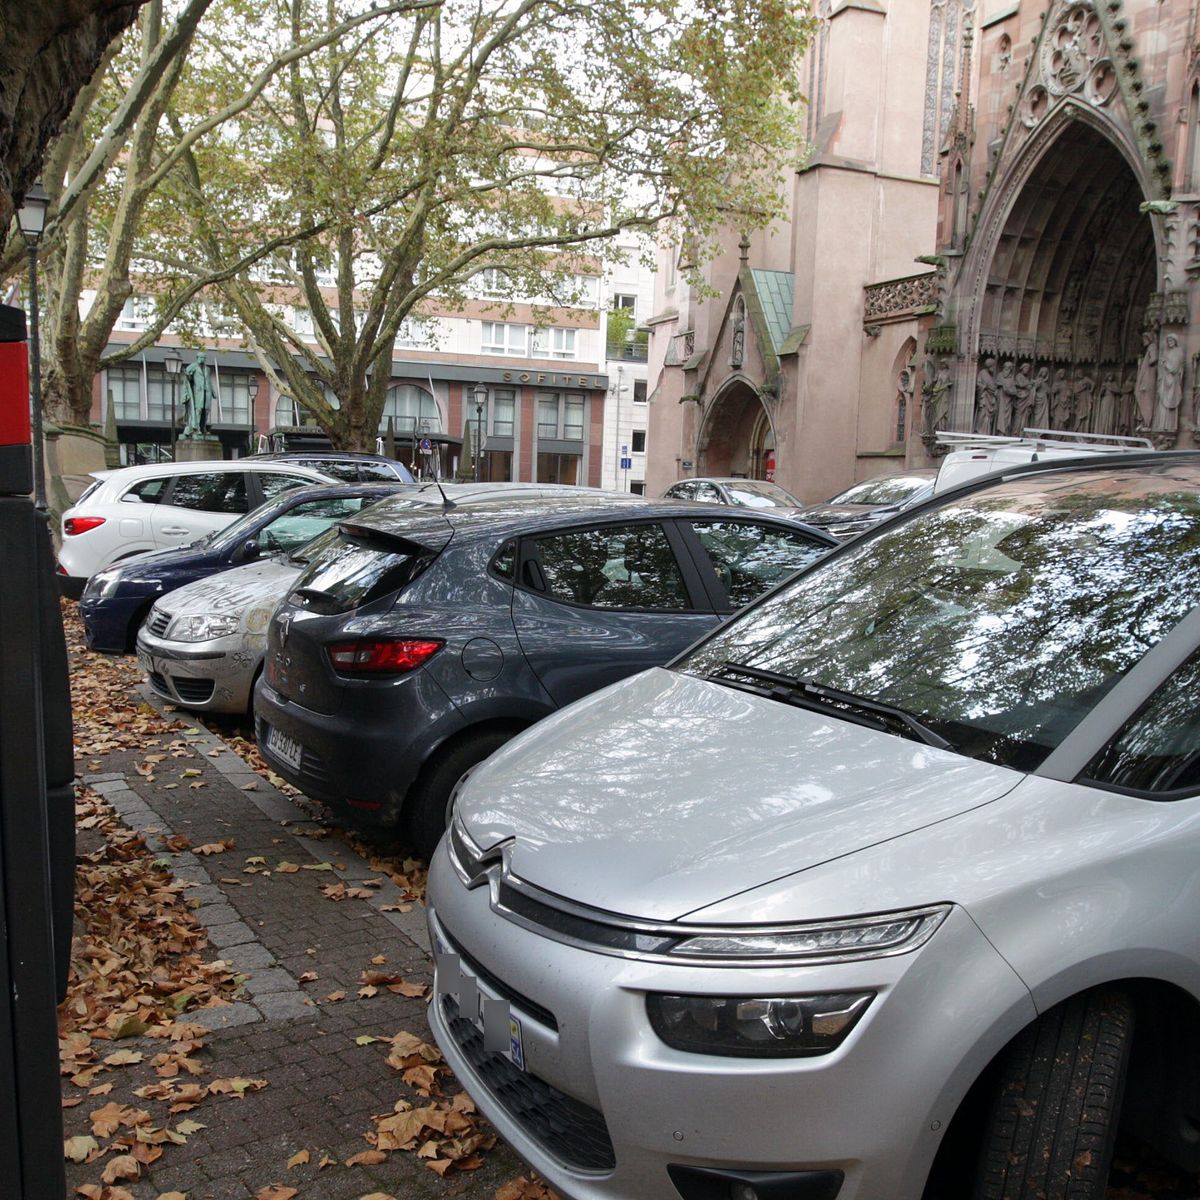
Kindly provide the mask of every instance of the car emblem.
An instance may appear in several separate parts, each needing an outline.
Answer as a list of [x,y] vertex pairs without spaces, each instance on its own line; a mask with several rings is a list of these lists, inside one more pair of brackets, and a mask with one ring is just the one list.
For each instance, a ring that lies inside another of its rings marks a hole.
[[290,614],[284,614],[279,620],[279,630],[280,646],[286,646],[289,635],[292,618]]

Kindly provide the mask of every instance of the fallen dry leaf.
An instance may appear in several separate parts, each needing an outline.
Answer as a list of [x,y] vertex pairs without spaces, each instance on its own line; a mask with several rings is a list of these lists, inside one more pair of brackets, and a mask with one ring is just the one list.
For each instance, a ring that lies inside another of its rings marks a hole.
[[297,1166],[307,1164],[310,1160],[310,1152],[306,1149],[302,1149],[291,1156],[287,1161],[287,1168],[291,1169]]
[[255,1196],[255,1200],[290,1200],[298,1194],[297,1189],[276,1184],[266,1186],[258,1191]]
[[141,1166],[135,1157],[129,1154],[117,1156],[109,1160],[102,1173],[102,1181],[106,1184],[113,1184],[122,1180],[134,1180],[139,1178],[141,1174]]
[[386,1161],[388,1155],[380,1150],[367,1150],[353,1156],[345,1161],[344,1165],[348,1167],[359,1165],[377,1165]]
[[64,1142],[64,1157],[69,1160],[78,1163],[84,1162],[90,1153],[99,1149],[99,1144],[95,1137],[83,1135],[67,1138]]

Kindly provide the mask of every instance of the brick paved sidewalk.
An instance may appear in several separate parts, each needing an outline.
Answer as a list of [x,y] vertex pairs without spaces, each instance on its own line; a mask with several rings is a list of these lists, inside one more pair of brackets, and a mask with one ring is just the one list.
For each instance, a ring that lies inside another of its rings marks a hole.
[[[205,1071],[194,1082],[238,1077],[266,1081],[266,1087],[210,1097],[190,1112],[170,1114],[166,1099],[138,1098],[134,1090],[163,1083],[149,1061],[164,1049],[162,1040],[134,1036],[101,1047],[142,1052],[142,1061],[103,1073],[113,1090],[97,1097],[63,1079],[65,1100],[83,1099],[64,1111],[66,1137],[91,1134],[90,1114],[110,1101],[150,1111],[155,1129],[192,1118],[204,1128],[188,1131],[185,1144],[168,1144],[136,1181],[114,1181],[139,1200],[179,1191],[190,1200],[251,1200],[273,1184],[300,1200],[340,1200],[378,1193],[396,1197],[492,1197],[498,1186],[523,1172],[519,1161],[501,1143],[483,1153],[478,1169],[437,1174],[414,1151],[391,1151],[382,1163],[345,1166],[347,1160],[372,1148],[363,1135],[375,1129],[371,1117],[391,1113],[397,1101],[428,1104],[386,1060],[393,1047],[388,1041],[355,1042],[364,1035],[390,1039],[403,1030],[430,1042],[424,999],[379,988],[360,997],[364,970],[427,985],[432,978],[422,909],[336,836],[327,836],[298,802],[287,799],[203,727],[179,712],[190,757],[159,762],[152,781],[136,770],[146,754],[125,750],[89,759],[84,781],[101,795],[183,881],[210,938],[209,959],[223,958],[245,977],[244,996],[225,1006],[189,1011],[179,1019],[211,1029],[200,1055]],[[84,1194],[106,1199],[121,1192],[98,1190],[107,1158],[67,1166],[69,1188],[92,1185]],[[232,848],[203,857],[163,844],[182,835],[194,848],[232,840]],[[334,901],[321,891],[340,881],[360,894]],[[288,1159],[307,1149],[309,1161],[288,1168]],[[449,1095],[458,1090],[453,1079],[441,1084]]]

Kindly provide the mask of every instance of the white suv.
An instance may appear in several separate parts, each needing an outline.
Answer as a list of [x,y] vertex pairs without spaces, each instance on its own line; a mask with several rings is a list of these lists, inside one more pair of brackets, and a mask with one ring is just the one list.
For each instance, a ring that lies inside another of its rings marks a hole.
[[88,578],[103,567],[135,554],[182,545],[216,531],[283,491],[298,486],[337,481],[318,471],[290,463],[255,463],[245,459],[211,462],[155,464],[93,473],[95,481],[62,516],[58,572],[62,594],[78,598]]

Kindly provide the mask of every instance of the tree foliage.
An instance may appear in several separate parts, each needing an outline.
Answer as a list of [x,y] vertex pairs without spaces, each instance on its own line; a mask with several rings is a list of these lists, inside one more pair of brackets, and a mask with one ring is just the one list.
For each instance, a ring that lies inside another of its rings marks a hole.
[[[577,276],[592,273],[620,230],[654,231],[668,221],[685,222],[691,244],[702,254],[712,249],[734,214],[742,227],[767,223],[778,211],[780,178],[799,149],[794,65],[805,44],[809,21],[787,0],[612,0],[604,4],[548,0],[416,0],[385,24],[359,27],[286,65],[249,107],[186,146],[180,170],[161,177],[156,202],[187,218],[187,239],[164,238],[147,252],[177,287],[221,275],[220,294],[279,388],[299,401],[342,447],[369,447],[380,422],[396,339],[405,321],[432,308],[463,303],[479,271],[498,268],[515,294],[570,301]],[[172,101],[172,131],[184,141],[213,106],[291,47],[344,20],[357,8],[350,0],[227,0],[209,15],[208,54],[195,56]],[[271,236],[299,229],[319,231],[253,270],[234,270]],[[311,313],[316,343],[291,326],[287,298]]]

